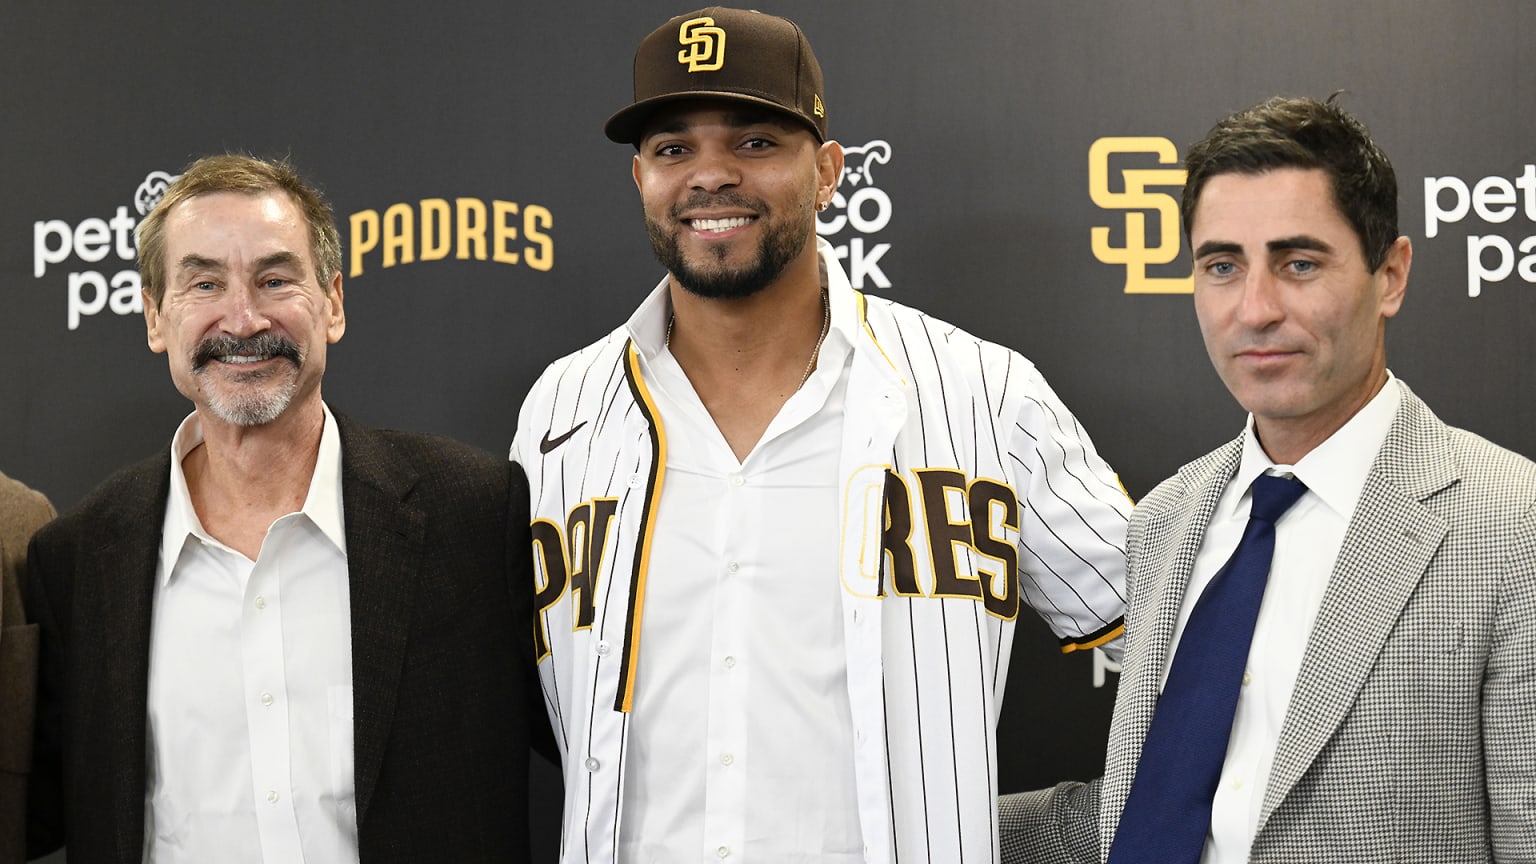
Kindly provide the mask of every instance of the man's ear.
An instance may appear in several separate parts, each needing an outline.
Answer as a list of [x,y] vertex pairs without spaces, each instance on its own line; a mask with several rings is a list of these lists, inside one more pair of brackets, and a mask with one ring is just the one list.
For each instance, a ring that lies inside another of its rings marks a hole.
[[146,290],[141,290],[141,296],[146,326],[148,347],[155,353],[164,353],[167,349],[162,327],[163,320],[157,305]]
[[327,343],[334,344],[340,340],[345,331],[346,323],[344,310],[343,281],[342,274],[338,271],[333,277],[326,296],[328,302],[327,325]]
[[829,140],[820,145],[816,154],[818,181],[816,203],[819,209],[829,203],[834,195],[841,179],[844,165],[844,151],[836,140]]
[[1406,236],[1399,236],[1389,249],[1386,258],[1378,272],[1376,277],[1384,280],[1380,301],[1380,313],[1384,319],[1395,316],[1400,309],[1404,299],[1413,257],[1413,251],[1410,238]]

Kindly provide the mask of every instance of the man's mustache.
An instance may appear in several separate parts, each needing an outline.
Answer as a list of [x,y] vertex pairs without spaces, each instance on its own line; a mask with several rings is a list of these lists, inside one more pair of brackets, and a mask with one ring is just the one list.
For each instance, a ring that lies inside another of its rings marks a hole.
[[260,359],[285,358],[300,367],[304,361],[303,352],[295,343],[280,335],[268,332],[248,338],[223,336],[206,339],[198,344],[192,355],[192,371],[199,372],[210,362],[225,357],[242,356]]

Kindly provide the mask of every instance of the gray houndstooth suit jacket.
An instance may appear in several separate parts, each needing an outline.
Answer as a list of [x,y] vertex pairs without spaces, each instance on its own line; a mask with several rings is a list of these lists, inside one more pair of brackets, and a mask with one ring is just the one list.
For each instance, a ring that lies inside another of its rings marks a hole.
[[[1279,740],[1250,857],[1255,862],[1536,862],[1536,464],[1470,433],[1446,426],[1401,382],[1403,402],[1366,481],[1314,625]],[[1193,563],[1215,503],[1241,460],[1241,438],[1184,467],[1139,503],[1129,525],[1127,643],[1103,778],[1005,797],[1000,801],[1003,862],[1099,862],[1113,839],[1159,694],[1159,678]]]

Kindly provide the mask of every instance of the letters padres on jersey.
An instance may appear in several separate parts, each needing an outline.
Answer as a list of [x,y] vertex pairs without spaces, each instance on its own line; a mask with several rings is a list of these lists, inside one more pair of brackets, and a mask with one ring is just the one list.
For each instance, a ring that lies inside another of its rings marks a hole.
[[[1130,502],[1075,420],[1026,358],[904,306],[853,292],[833,259],[829,268],[832,316],[858,334],[850,364],[840,465],[843,607],[850,703],[856,725],[874,738],[854,756],[860,818],[871,861],[887,861],[909,847],[937,860],[995,861],[996,725],[1020,601],[1044,617],[1068,651],[1103,645],[1117,655],[1123,610],[1123,543]],[[649,396],[629,324],[549,367],[524,403],[511,456],[525,466],[531,486],[537,589],[535,638],[544,695],[564,756],[568,809],[565,819],[566,860],[607,860],[617,831],[627,713],[632,708],[651,531],[666,467],[666,429]]]

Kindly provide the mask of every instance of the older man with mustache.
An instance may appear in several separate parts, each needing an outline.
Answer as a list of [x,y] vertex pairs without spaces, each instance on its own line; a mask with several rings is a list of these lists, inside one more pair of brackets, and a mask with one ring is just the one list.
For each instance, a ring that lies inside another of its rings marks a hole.
[[518,466],[439,437],[371,430],[332,412],[320,398],[327,351],[345,332],[339,240],[330,207],[286,165],[240,156],[216,156],[190,165],[140,227],[139,253],[149,347],[168,358],[172,381],[195,406],[163,453],[112,477],[32,543],[29,602],[43,635],[29,842],[35,855],[66,843],[70,862],[198,862],[520,861],[528,859],[526,811],[530,590],[527,485]]

